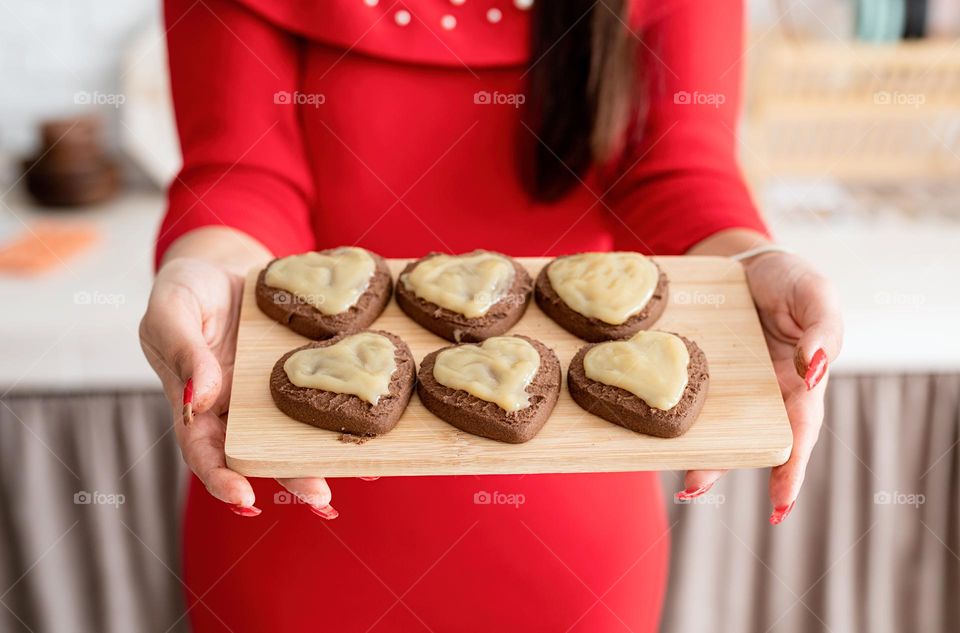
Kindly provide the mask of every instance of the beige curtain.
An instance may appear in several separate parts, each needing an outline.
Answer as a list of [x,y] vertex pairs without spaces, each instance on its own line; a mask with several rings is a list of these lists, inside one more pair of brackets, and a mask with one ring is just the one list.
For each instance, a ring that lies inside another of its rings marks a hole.
[[[787,522],[775,528],[767,525],[766,471],[730,472],[701,505],[670,505],[673,554],[663,628],[664,633],[723,633],[895,631],[954,632],[960,619],[960,448],[960,376],[834,377],[831,382],[826,423],[800,501]],[[163,397],[153,394],[54,395],[20,394],[0,401],[0,630],[36,633],[186,631],[177,549],[182,472]],[[680,473],[663,473],[664,489],[671,494],[681,486]]]
[[[672,542],[671,577],[662,630],[668,633],[755,632],[952,632],[960,630],[960,473],[960,376],[913,376],[841,377],[831,379],[825,425],[809,468],[801,497],[788,520],[776,528],[768,525],[767,471],[731,472],[712,492],[712,502],[690,507],[671,504]],[[679,489],[679,475],[665,474],[662,479],[666,492]]]
[[183,487],[179,453],[172,436],[168,406],[160,394],[48,395],[30,394],[2,398],[0,409],[0,606],[0,632],[98,633],[156,631],[186,632],[185,619],[176,622],[184,610],[179,576],[178,527]]

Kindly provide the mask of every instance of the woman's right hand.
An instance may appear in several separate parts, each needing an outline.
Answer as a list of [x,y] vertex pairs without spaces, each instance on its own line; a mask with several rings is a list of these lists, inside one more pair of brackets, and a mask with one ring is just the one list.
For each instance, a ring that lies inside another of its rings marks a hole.
[[[250,261],[248,266],[234,262],[227,264],[219,261],[187,255],[170,258],[168,252],[168,258],[156,276],[146,313],[140,324],[141,345],[148,360],[160,378],[173,412],[173,424],[183,459],[212,495],[229,505],[240,516],[255,516],[259,514],[253,488],[247,478],[227,468],[224,450],[226,427],[243,281],[240,271],[256,265],[257,261]],[[328,519],[336,518],[337,512],[330,505],[331,491],[323,478],[278,479],[279,483],[305,503],[317,514]],[[187,381],[192,381],[192,420],[185,413],[184,392]],[[264,251],[255,260],[264,261],[270,255]]]

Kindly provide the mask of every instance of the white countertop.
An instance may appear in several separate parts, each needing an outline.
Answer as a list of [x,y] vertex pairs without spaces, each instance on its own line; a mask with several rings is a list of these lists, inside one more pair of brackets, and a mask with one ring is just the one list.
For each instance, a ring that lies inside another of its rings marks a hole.
[[838,183],[825,178],[797,180],[775,178],[760,190],[761,205],[766,211],[771,229],[781,242],[809,258],[837,284],[841,296],[846,327],[844,348],[835,369],[851,373],[906,372],[947,372],[960,370],[960,337],[954,332],[960,320],[960,219],[957,202],[960,197],[960,186],[953,180]]
[[153,241],[166,200],[156,192],[127,194],[111,202],[78,212],[36,211],[20,191],[16,191],[7,195],[0,207],[0,239],[5,240],[24,232],[23,222],[62,218],[97,227],[101,235],[96,245],[52,271],[33,277],[0,276],[0,296],[5,311],[0,326],[0,393],[9,390],[100,390],[159,389],[159,382],[143,356],[138,343],[138,327],[148,299],[152,275]]
[[945,223],[940,225],[901,221],[885,223],[868,227],[858,224],[835,227],[829,225],[774,227],[775,234],[782,243],[815,262],[818,268],[832,279],[840,291],[845,323],[844,348],[834,370],[847,373],[912,372],[960,372],[960,225]]
[[[55,271],[34,279],[0,278],[0,297],[5,310],[0,326],[0,391],[156,389],[159,384],[142,355],[137,338],[138,324],[146,305],[152,273],[152,242],[164,205],[164,198],[156,193],[128,194],[108,204],[68,216],[78,221],[97,225],[103,235],[98,245]],[[773,226],[781,241],[816,262],[837,284],[843,297],[847,330],[845,348],[833,371],[849,373],[960,371],[960,282],[960,228],[957,224],[925,225],[920,223],[888,222],[868,227],[857,224],[838,225],[825,223]],[[0,205],[0,239],[7,239],[23,229],[19,219],[28,222],[44,217],[57,217],[57,212],[38,213],[16,191],[3,200],[13,213]]]

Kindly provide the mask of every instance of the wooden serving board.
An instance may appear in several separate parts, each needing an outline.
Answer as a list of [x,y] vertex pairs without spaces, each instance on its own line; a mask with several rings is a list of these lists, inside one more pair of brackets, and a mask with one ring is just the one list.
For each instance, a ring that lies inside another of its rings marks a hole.
[[[526,444],[511,445],[471,435],[448,425],[425,409],[415,394],[395,430],[361,444],[342,442],[340,433],[323,430],[295,421],[275,408],[267,380],[279,356],[310,341],[266,317],[256,306],[254,294],[257,271],[251,271],[244,289],[225,449],[228,466],[241,474],[258,477],[431,475],[590,472],[705,468],[720,469],[774,466],[787,461],[793,439],[773,368],[741,265],[723,257],[657,257],[656,261],[670,278],[670,303],[655,328],[680,333],[696,341],[707,354],[711,377],[709,393],[700,417],[685,435],[667,440],[634,433],[584,411],[573,402],[566,387],[567,363],[584,343],[547,318],[533,302],[513,331],[537,338],[555,350],[563,366],[564,383],[558,404],[540,433]],[[372,327],[395,333],[408,343],[418,363],[426,354],[449,343],[418,326],[392,302]],[[519,259],[534,278],[548,258]],[[408,260],[389,260],[395,278]]]

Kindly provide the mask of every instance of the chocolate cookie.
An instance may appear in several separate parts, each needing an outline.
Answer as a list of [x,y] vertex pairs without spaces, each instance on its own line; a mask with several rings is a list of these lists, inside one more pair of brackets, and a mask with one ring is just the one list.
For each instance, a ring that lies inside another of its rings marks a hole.
[[552,286],[547,271],[556,259],[542,269],[537,278],[534,291],[536,303],[545,314],[562,327],[576,336],[589,342],[599,342],[627,338],[641,330],[650,328],[659,318],[666,308],[668,295],[668,280],[666,274],[657,266],[659,272],[657,284],[650,299],[641,311],[631,317],[621,324],[611,324],[593,317],[588,317],[574,310],[567,305]]
[[[519,321],[527,307],[533,286],[533,282],[526,269],[510,257],[497,253],[510,261],[513,265],[515,273],[512,285],[501,300],[491,306],[483,316],[472,318],[443,307],[417,296],[404,282],[404,276],[410,273],[420,264],[440,254],[432,253],[406,266],[398,279],[396,294],[397,304],[410,318],[429,331],[452,342],[479,342],[491,337],[503,334]],[[484,253],[489,251],[478,250],[467,255]]]
[[680,401],[672,409],[664,410],[651,407],[644,400],[627,390],[590,379],[586,375],[583,362],[586,354],[596,343],[583,346],[571,361],[567,376],[568,389],[574,401],[583,409],[604,419],[636,432],[663,438],[677,437],[686,432],[698,417],[706,398],[709,382],[709,370],[705,354],[696,343],[684,337],[677,335],[685,344],[689,353],[688,382]]
[[537,372],[526,389],[530,405],[516,411],[508,412],[496,404],[479,398],[463,390],[450,388],[439,383],[434,376],[434,368],[437,357],[441,352],[459,346],[448,346],[426,355],[421,363],[417,391],[423,405],[430,411],[453,426],[472,434],[508,443],[523,443],[533,438],[545,424],[559,397],[562,379],[559,360],[554,352],[539,341],[524,336],[514,335],[529,342],[540,355],[540,364]]
[[270,391],[276,406],[284,413],[295,420],[324,429],[365,437],[381,435],[391,430],[399,420],[412,395],[416,381],[416,364],[408,345],[394,334],[385,331],[369,330],[389,339],[394,345],[396,368],[390,379],[388,394],[382,395],[375,406],[355,395],[297,386],[292,383],[284,368],[284,364],[294,353],[303,350],[330,346],[353,334],[347,333],[322,341],[312,343],[290,351],[278,360],[273,369],[270,379]]
[[[328,315],[309,303],[284,289],[269,286],[266,282],[267,270],[281,259],[272,260],[258,276],[255,292],[257,305],[267,316],[306,337],[317,340],[325,339],[341,333],[356,332],[366,328],[376,320],[389,302],[393,289],[393,282],[386,260],[377,254],[367,251],[375,263],[375,270],[367,288],[354,305],[339,314]],[[319,253],[328,254],[335,249],[327,249]]]

